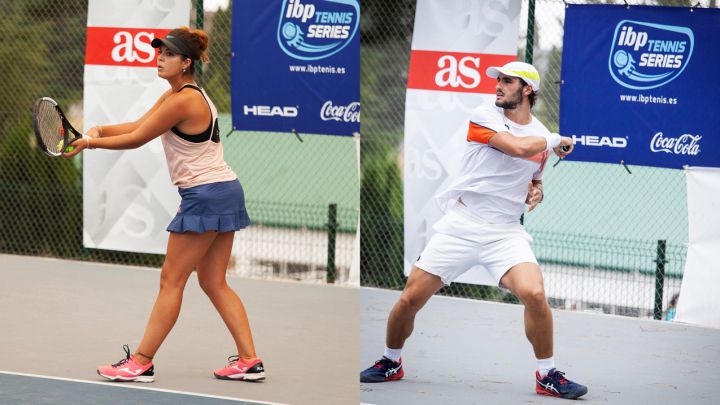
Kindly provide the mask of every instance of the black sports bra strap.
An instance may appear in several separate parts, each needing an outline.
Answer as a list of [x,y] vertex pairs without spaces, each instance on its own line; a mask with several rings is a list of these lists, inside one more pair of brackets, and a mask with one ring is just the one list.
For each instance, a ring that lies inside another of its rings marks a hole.
[[188,83],[182,86],[178,91],[179,92],[186,88],[190,88],[199,91],[209,108],[211,115],[211,121],[209,126],[203,133],[195,135],[189,135],[182,132],[176,127],[171,128],[172,132],[184,140],[195,143],[201,143],[211,139],[215,143],[220,142],[219,135],[218,122],[217,118],[213,119],[212,114],[212,109],[209,102],[201,88],[197,86]]
[[179,92],[186,88],[190,88],[198,91],[206,102],[211,111],[211,116],[212,114],[212,110],[208,101],[204,93],[200,87],[190,84],[185,84],[177,91]]
[[179,90],[178,88],[178,92],[182,90],[187,87],[189,87],[199,91],[201,90],[200,87],[189,83],[185,83]]

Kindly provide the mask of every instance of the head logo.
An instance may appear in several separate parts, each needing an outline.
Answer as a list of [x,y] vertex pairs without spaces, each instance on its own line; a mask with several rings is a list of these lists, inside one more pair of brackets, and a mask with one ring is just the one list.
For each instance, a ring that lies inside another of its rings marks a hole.
[[612,137],[604,136],[582,135],[572,135],[573,144],[575,145],[579,144],[584,146],[605,147],[605,146],[613,148],[626,148],[628,144],[628,137]]
[[637,21],[623,20],[616,27],[608,63],[610,74],[617,83],[627,88],[639,90],[657,88],[670,82],[680,75],[689,63],[694,48],[694,36],[691,29],[683,27],[657,24]]
[[359,0],[283,0],[278,26],[277,37],[281,49],[288,55],[296,59],[305,60],[316,60],[325,58],[335,54],[348,45],[356,34],[359,24]]

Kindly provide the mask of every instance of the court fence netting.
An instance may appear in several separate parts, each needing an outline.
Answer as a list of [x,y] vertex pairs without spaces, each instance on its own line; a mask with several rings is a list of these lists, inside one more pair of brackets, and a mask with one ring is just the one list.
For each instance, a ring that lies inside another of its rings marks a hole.
[[[254,225],[236,234],[229,272],[247,277],[299,280],[314,283],[351,284],[350,271],[359,219],[359,184],[355,140],[351,138],[302,134],[302,143],[291,133],[232,132],[230,116],[230,46],[232,2],[218,8],[198,7],[202,2],[192,0],[189,26],[204,28],[210,36],[209,63],[203,65],[199,80],[218,108],[226,160],[238,175],[245,190],[247,207]],[[66,159],[45,157],[35,146],[32,124],[32,105],[38,97],[49,96],[57,100],[77,130],[83,130],[83,84],[88,8],[88,0],[9,0],[3,3],[3,16],[0,20],[0,68],[4,73],[3,95],[0,102],[0,253],[81,260],[139,266],[161,267],[164,255],[88,248],[83,246],[83,158]]]
[[[393,289],[403,288],[403,192],[401,168],[405,91],[416,1],[361,0],[361,97],[364,108],[361,147],[361,180],[356,173],[355,140],[308,136],[300,144],[292,134],[230,132],[230,39],[232,4],[197,13],[197,0],[192,1],[191,26],[202,26],[211,35],[210,63],[203,65],[201,82],[219,109],[226,157],[236,156],[245,170],[238,174],[246,188],[247,205],[255,224],[254,232],[240,232],[229,271],[244,276],[347,283],[360,214],[361,252],[361,285]],[[525,225],[534,239],[534,247],[545,275],[549,301],[555,307],[645,317],[660,317],[681,285],[688,231],[685,182],[682,171],[634,166],[630,175],[621,165],[565,162],[545,170],[546,199],[539,210],[525,217]],[[87,0],[7,0],[0,24],[0,69],[5,76],[0,107],[0,253],[52,257],[152,267],[160,267],[164,256],[83,247],[82,202],[82,159],[51,159],[41,154],[33,144],[31,109],[35,98],[49,94],[66,109],[74,126],[81,128]],[[532,60],[543,76],[540,99],[533,112],[552,130],[557,130],[564,8],[563,0],[522,0],[518,60]],[[442,291],[443,295],[516,303],[516,298],[499,288],[456,283]],[[267,149],[304,158],[304,171],[267,158]],[[633,1],[631,5],[695,7],[695,0]],[[699,7],[717,7],[717,1],[702,0]],[[308,176],[307,173],[324,173],[332,176]]]
[[[543,270],[548,299],[553,307],[660,319],[681,285],[688,233],[685,179],[681,170],[631,166],[632,175],[621,165],[575,162],[556,163],[554,156],[544,173],[545,198],[540,208],[525,217],[524,224],[534,239],[534,250]],[[361,2],[361,95],[363,106],[362,137],[361,230],[361,285],[395,289],[403,289],[403,195],[402,170],[406,86],[416,4],[414,0],[366,1]],[[532,112],[552,131],[557,131],[559,119],[559,89],[565,2],[561,0],[522,0],[517,58],[536,65],[542,77],[539,101]],[[517,298],[500,288],[457,283],[440,291],[442,295],[517,303]],[[666,1],[627,1],[629,5],[700,7],[717,7],[717,1]],[[591,1],[569,1],[574,4],[599,4]]]

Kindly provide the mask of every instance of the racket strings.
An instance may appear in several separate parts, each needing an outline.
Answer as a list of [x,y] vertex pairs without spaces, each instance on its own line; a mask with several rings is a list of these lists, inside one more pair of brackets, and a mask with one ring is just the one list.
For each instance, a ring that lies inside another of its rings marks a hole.
[[65,133],[60,116],[55,107],[51,102],[45,101],[41,101],[38,106],[36,120],[37,118],[37,128],[45,148],[50,152],[54,154],[58,154],[62,152],[64,144]]

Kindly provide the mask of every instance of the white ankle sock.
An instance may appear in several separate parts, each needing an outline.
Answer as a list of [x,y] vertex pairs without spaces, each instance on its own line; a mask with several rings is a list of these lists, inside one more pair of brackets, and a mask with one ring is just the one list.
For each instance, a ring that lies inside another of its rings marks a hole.
[[398,362],[401,356],[401,350],[403,349],[390,349],[392,348],[385,347],[384,354],[382,355],[387,358],[396,362]]
[[540,374],[541,378],[545,377],[549,371],[555,367],[554,357],[549,357],[551,358],[543,359],[537,359],[537,367],[538,371]]

